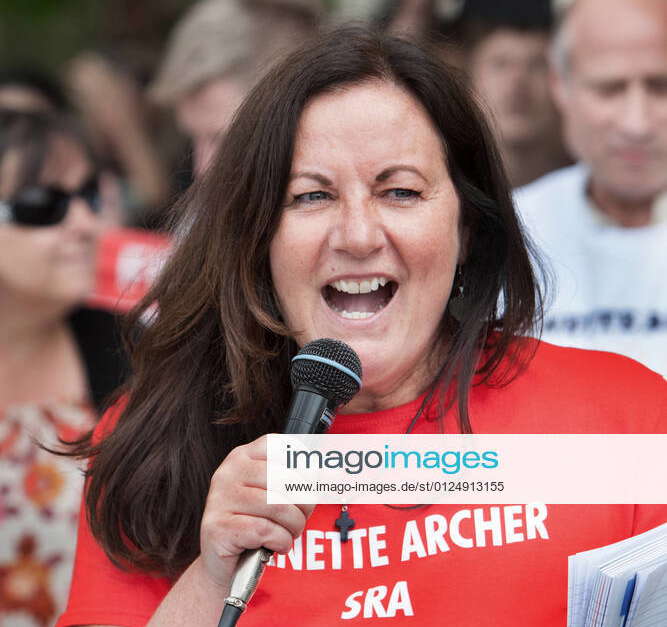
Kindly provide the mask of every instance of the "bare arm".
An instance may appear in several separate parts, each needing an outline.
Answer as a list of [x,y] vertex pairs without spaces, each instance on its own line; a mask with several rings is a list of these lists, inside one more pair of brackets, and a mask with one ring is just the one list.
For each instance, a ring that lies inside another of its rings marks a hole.
[[122,165],[125,173],[143,204],[150,207],[160,206],[169,195],[169,178],[165,166],[146,129],[144,103],[138,86],[129,75],[122,73],[97,54],[84,52],[70,64],[67,79],[82,113],[88,120],[99,139],[105,141]]
[[[201,563],[201,558],[197,558],[183,574],[165,598],[147,625],[147,627],[153,627],[167,625],[197,625],[204,627],[210,625],[214,627],[218,624],[227,590],[214,583],[207,575]],[[79,627],[115,627],[104,625],[88,625]]]
[[228,586],[222,586],[212,581],[208,575],[202,563],[201,558],[197,558],[180,578],[154,614],[146,627],[159,627],[171,625],[200,625],[204,627],[208,625],[215,627],[218,623],[228,591]]

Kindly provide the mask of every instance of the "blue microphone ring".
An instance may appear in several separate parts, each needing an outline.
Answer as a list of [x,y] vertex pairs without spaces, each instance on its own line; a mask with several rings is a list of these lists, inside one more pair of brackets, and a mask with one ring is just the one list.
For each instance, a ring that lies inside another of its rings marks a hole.
[[311,355],[307,354],[303,355],[297,354],[291,361],[302,360],[310,360],[322,363],[333,367],[352,378],[361,387],[362,383],[361,379],[354,371],[333,360],[315,355]]

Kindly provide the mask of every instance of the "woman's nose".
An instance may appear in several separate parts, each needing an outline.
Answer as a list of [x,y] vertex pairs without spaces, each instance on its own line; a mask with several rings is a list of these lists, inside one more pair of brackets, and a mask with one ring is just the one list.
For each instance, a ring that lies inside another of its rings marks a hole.
[[93,210],[87,201],[80,197],[73,197],[69,203],[67,213],[64,221],[64,225],[67,229],[74,230],[82,235],[92,237],[97,235],[99,228],[99,221],[97,215]]
[[644,85],[640,84],[636,84],[629,87],[623,101],[622,109],[618,118],[619,127],[628,138],[638,141],[649,139],[655,130],[652,126],[651,121],[650,108],[650,95]]
[[343,202],[336,213],[336,223],[331,233],[330,244],[333,249],[343,252],[360,259],[366,258],[382,248],[385,243],[385,234],[381,216],[371,200],[357,200],[348,202]]

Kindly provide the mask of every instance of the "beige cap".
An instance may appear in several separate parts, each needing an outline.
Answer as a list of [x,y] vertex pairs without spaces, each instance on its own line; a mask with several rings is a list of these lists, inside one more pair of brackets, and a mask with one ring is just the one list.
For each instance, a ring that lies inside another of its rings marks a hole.
[[152,99],[162,104],[172,104],[182,96],[195,90],[211,79],[230,74],[236,74],[246,78],[250,83],[254,74],[264,62],[298,43],[313,32],[323,9],[322,0],[204,0],[193,5],[177,23],[170,37],[163,62],[149,92]]

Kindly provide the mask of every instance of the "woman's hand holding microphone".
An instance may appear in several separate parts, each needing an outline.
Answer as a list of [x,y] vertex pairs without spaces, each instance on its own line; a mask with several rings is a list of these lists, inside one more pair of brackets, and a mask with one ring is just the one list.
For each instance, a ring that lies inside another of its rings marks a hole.
[[293,541],[301,534],[315,505],[267,504],[267,436],[263,436],[254,441],[233,449],[213,475],[201,526],[201,559],[210,578],[221,587],[228,586],[241,553],[247,549],[265,548],[278,553],[286,553],[291,549]]

